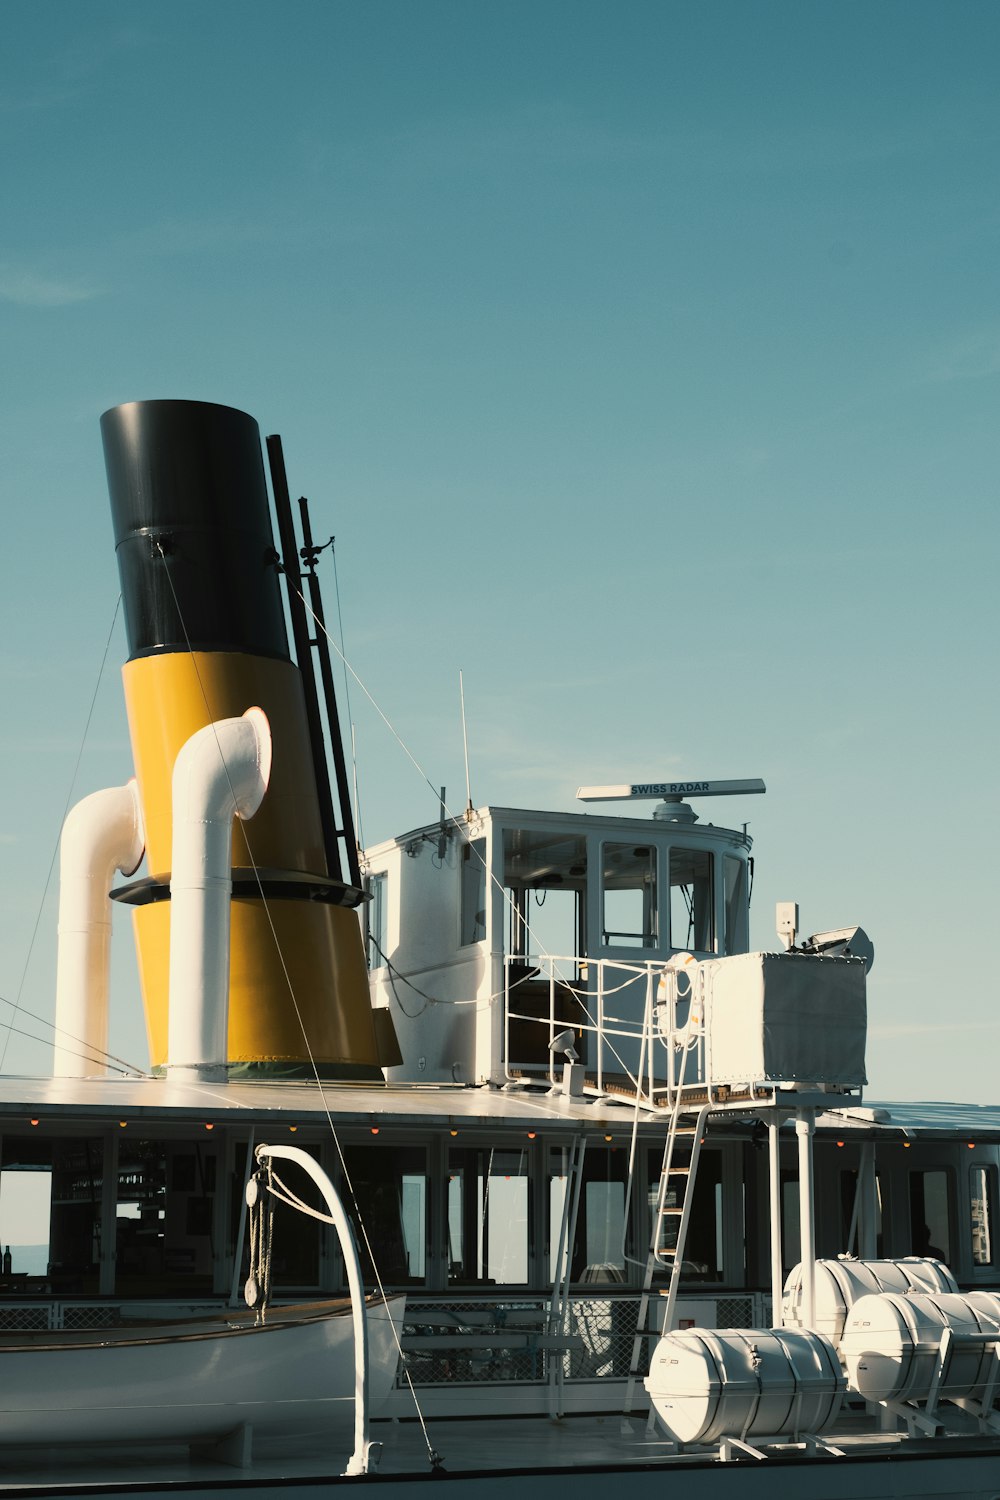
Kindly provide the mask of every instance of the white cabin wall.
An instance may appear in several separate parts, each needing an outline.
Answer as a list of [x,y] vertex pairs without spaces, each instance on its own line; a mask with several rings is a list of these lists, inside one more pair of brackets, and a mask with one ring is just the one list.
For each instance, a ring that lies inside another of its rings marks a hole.
[[476,1000],[485,974],[485,943],[460,947],[461,860],[464,841],[453,834],[445,840],[443,857],[439,860],[437,836],[413,838],[372,855],[367,872],[387,874],[387,956],[391,964],[371,972],[372,1004],[390,1007],[404,1061],[402,1066],[387,1070],[388,1082],[477,1082],[476,1060]]

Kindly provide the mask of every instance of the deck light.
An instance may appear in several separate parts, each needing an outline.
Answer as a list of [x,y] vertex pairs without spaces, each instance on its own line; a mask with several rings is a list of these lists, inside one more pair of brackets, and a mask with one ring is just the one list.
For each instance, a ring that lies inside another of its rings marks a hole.
[[604,1138],[606,1142],[611,1142],[613,1138],[611,1134],[605,1134]]
[[975,1143],[971,1141],[967,1143],[968,1149],[973,1150],[975,1149]]
[[121,1120],[119,1123],[120,1128],[124,1129],[127,1125],[127,1121]]
[[288,1128],[291,1133],[297,1132],[298,1127],[295,1125],[290,1125]]
[[371,1127],[371,1135],[379,1135],[379,1127]]
[[909,1149],[912,1143],[909,1141],[903,1141],[902,1144],[904,1149]]
[[452,1129],[449,1133],[451,1137],[457,1137],[459,1131]]
[[39,1118],[32,1118],[29,1122],[31,1126],[35,1127],[39,1125]]
[[835,1145],[839,1148],[843,1148],[845,1144],[844,1140],[837,1140]]
[[527,1133],[528,1139],[532,1140],[536,1138],[536,1131],[528,1131]]
[[212,1131],[214,1128],[214,1124],[210,1122],[206,1122],[204,1128],[208,1131]]

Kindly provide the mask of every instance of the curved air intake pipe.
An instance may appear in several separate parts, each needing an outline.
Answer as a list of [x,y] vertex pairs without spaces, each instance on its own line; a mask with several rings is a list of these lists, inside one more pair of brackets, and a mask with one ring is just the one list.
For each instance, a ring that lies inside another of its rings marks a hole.
[[232,838],[233,820],[249,821],[259,808],[270,781],[271,736],[266,714],[253,707],[242,716],[206,725],[187,741],[176,759],[172,781],[173,823],[169,992],[168,1074],[205,1080],[223,1080],[227,1073]]
[[108,1043],[108,1003],[111,927],[111,907],[108,892],[116,870],[127,876],[136,871],[144,853],[144,833],[136,780],[132,779],[126,785],[94,792],[73,807],[64,822],[60,851],[60,890],[56,994],[54,1076],[79,1079],[102,1071]]

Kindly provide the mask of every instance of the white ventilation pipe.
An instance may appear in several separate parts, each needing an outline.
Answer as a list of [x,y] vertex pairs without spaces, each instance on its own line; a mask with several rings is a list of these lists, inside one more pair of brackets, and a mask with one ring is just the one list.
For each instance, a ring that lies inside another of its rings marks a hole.
[[186,742],[177,756],[172,777],[172,849],[168,1045],[168,1067],[171,1075],[213,1080],[225,1077],[228,1058],[228,1026],[232,834],[233,819],[249,820],[256,813],[267,789],[271,763],[271,737],[267,716],[256,706],[239,718],[220,720],[199,730]]
[[123,786],[98,791],[81,800],[67,815],[61,835],[54,1066],[54,1076],[76,1078],[104,1072],[108,1035],[111,905],[108,893],[116,870],[131,876],[139,866],[144,852],[144,832],[137,785],[134,779]]

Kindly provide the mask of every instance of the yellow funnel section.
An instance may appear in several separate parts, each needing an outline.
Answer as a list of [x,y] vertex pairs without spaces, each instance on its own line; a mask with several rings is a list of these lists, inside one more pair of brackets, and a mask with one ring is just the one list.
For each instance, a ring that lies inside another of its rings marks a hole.
[[[323,1077],[381,1080],[381,1076],[358,912],[301,894],[320,887],[327,871],[300,673],[291,662],[232,651],[167,652],[129,660],[123,676],[134,762],[145,824],[148,871],[153,878],[168,881],[171,863],[171,782],[175,757],[190,736],[209,722],[242,714],[249,704],[260,705],[270,722],[273,740],[272,775],[263,803],[250,824],[236,823],[233,832],[233,868],[258,871],[268,895],[262,899],[254,881],[243,880],[232,904],[228,1057],[233,1073],[309,1076],[314,1062]],[[134,922],[151,1060],[156,1067],[167,1064],[167,1014],[170,900],[135,907]],[[307,876],[320,877],[310,888]]]

